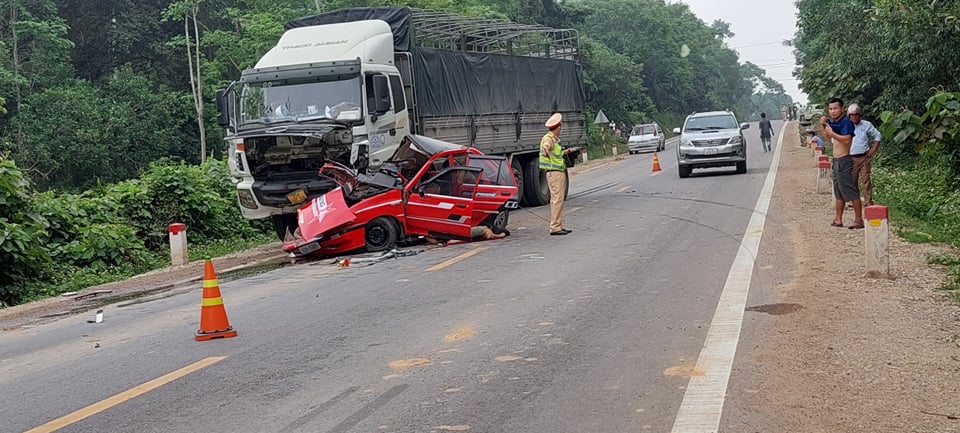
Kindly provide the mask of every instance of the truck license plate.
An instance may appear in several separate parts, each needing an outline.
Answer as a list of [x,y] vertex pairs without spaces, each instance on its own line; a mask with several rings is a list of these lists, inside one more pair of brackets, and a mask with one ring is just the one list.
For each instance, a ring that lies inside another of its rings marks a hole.
[[305,255],[313,252],[320,249],[319,242],[313,242],[300,247],[297,250],[298,254]]
[[295,205],[306,201],[307,197],[306,192],[301,189],[287,195],[287,198],[290,203]]
[[708,155],[717,155],[718,153],[718,149],[714,148],[706,148],[705,150],[705,154]]

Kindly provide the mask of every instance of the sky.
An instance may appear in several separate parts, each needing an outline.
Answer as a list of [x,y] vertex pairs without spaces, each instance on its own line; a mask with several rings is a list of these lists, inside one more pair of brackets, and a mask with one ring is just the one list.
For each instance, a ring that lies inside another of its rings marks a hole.
[[727,41],[727,45],[739,53],[741,62],[749,61],[766,70],[766,75],[782,84],[787,94],[801,104],[807,103],[807,97],[798,89],[798,81],[791,75],[796,63],[791,48],[782,45],[783,39],[793,39],[796,31],[796,8],[793,0],[678,0],[688,5],[695,14],[708,25],[718,19],[727,22],[735,36]]

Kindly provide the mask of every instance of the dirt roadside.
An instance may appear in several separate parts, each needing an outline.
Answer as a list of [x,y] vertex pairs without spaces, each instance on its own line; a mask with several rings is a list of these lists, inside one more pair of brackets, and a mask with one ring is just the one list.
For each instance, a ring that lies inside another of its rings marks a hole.
[[[203,275],[205,262],[201,260],[180,266],[172,266],[158,269],[120,281],[87,288],[70,295],[45,299],[17,306],[0,309],[0,332],[14,330],[55,320],[60,317],[88,312],[106,304],[141,296],[145,296],[194,285],[198,287]],[[295,263],[294,259],[282,251],[280,241],[219,257],[212,258],[220,279],[229,278],[232,273],[240,277],[258,271]],[[570,169],[571,176],[595,170],[624,159],[624,155],[595,160],[590,160],[585,163],[580,162]]]
[[[817,194],[815,160],[809,148],[800,147],[797,128],[791,123],[784,138],[781,163],[771,208],[774,219],[765,233],[761,253],[770,264],[780,264],[788,275],[780,275],[770,290],[785,303],[800,306],[783,310],[762,333],[757,346],[738,353],[739,389],[728,389],[735,403],[724,424],[726,432],[924,432],[960,432],[960,420],[947,417],[960,414],[960,308],[937,289],[944,281],[944,268],[926,263],[928,254],[950,250],[945,245],[909,244],[891,234],[890,253],[892,280],[864,279],[864,231],[830,227],[834,198],[829,194]],[[846,225],[852,223],[852,210],[845,213]]]

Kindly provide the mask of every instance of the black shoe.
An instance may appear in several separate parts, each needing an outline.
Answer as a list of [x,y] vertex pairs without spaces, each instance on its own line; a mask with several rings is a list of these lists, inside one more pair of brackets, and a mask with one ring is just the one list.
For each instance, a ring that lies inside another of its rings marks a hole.
[[569,232],[561,230],[561,231],[550,232],[550,235],[555,235],[553,236],[560,235],[565,235],[569,233]]
[[566,234],[572,233],[572,230],[567,229],[563,228],[565,229],[561,229],[560,231],[565,233]]

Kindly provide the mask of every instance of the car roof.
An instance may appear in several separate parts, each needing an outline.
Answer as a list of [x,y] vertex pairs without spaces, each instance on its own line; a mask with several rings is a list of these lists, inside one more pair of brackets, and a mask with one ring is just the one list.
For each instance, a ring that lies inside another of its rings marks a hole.
[[450,150],[463,150],[468,149],[468,146],[459,145],[440,140],[433,138],[415,134],[410,134],[408,137],[423,151],[432,156],[432,155]]

